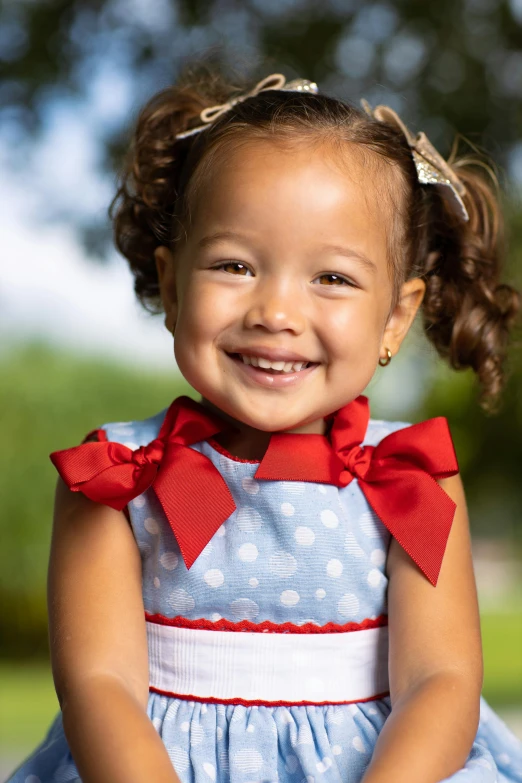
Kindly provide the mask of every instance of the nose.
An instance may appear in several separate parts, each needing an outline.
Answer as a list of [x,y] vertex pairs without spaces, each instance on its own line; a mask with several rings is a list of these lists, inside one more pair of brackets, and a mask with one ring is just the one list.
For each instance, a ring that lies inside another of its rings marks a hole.
[[298,285],[293,283],[289,278],[277,279],[271,278],[264,281],[258,285],[252,293],[244,319],[245,328],[252,329],[262,327],[270,332],[277,332],[285,330],[289,330],[297,334],[302,333],[305,327],[306,316],[304,311],[302,291],[298,291]]

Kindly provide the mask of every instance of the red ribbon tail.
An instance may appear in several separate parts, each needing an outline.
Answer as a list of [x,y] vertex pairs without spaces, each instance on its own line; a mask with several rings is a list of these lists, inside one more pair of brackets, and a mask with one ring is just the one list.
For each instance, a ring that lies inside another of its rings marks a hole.
[[408,471],[404,469],[399,472],[386,471],[386,476],[382,476],[376,485],[360,479],[359,483],[362,491],[374,511],[393,536],[418,566],[432,584],[436,586],[456,508],[456,504],[429,474],[418,471]]
[[[219,528],[237,508],[226,483],[209,458],[195,450],[172,442],[167,447],[166,453],[153,485],[154,489],[176,539],[187,569],[191,567],[201,552]],[[180,447],[184,450],[181,458],[176,452]]]

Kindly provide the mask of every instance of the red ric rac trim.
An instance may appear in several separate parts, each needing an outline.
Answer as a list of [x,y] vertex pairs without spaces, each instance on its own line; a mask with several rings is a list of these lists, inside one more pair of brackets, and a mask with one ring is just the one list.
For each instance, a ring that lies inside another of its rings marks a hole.
[[277,624],[270,621],[264,621],[258,624],[245,620],[235,623],[225,619],[214,622],[204,619],[192,620],[179,616],[169,618],[159,614],[150,614],[145,612],[146,621],[161,625],[185,628],[218,631],[272,633],[311,634],[336,633],[364,630],[388,625],[388,617],[385,613],[374,619],[366,619],[360,623],[350,622],[342,625],[331,622],[323,626],[319,626],[313,623],[298,625],[288,622],[281,624]]
[[103,429],[95,429],[87,434],[81,444],[88,442],[108,442],[107,435]]
[[212,448],[224,456],[231,460],[241,463],[256,464],[260,464],[260,460],[253,460],[243,459],[233,455],[217,442],[213,437],[208,437],[207,441]]
[[172,692],[159,689],[153,686],[149,686],[149,691],[160,695],[188,701],[216,704],[222,704],[239,705],[247,707],[256,706],[278,707],[301,706],[319,706],[342,705],[367,702],[378,700],[386,697],[390,695],[389,691],[367,698],[347,701],[331,702],[316,702],[304,701],[292,702],[280,701],[268,702],[260,700],[246,700],[238,698],[230,699],[219,699],[211,697],[202,697],[184,694],[177,694]]

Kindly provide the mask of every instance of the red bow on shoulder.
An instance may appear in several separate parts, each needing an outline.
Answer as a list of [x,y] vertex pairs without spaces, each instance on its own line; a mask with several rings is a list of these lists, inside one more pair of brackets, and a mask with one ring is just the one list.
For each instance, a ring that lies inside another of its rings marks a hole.
[[[361,396],[326,418],[333,421],[329,435],[274,433],[255,475],[256,479],[329,483],[343,488],[356,478],[368,502],[382,522],[432,583],[436,585],[456,506],[435,479],[457,474],[458,464],[446,419],[440,416],[387,435],[377,446],[361,446],[369,421],[368,398]],[[222,419],[209,413],[201,404],[181,395],[169,407],[157,438],[134,451],[116,442],[94,442],[52,453],[51,460],[64,480],[73,491],[80,491],[93,500],[121,510],[134,498],[153,487],[178,543],[185,564],[189,569],[218,528],[237,509],[228,486],[209,458],[189,447],[194,444],[232,427]]]

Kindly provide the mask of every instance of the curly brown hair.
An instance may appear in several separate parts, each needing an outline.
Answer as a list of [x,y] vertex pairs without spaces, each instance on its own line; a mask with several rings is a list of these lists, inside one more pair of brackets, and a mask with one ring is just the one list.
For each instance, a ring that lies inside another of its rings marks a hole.
[[404,135],[393,125],[375,119],[350,104],[322,94],[269,90],[236,104],[202,132],[179,140],[175,135],[200,124],[199,115],[204,108],[220,104],[249,89],[247,84],[230,85],[217,67],[203,63],[187,66],[176,84],[156,94],[140,112],[116,195],[110,207],[117,247],[127,259],[135,278],[135,291],[142,304],[153,313],[161,310],[154,252],[159,245],[175,246],[189,228],[192,202],[218,151],[255,139],[268,139],[279,144],[305,138],[341,146],[347,142],[374,153],[372,159],[395,173],[391,177],[377,177],[386,190],[393,217],[388,244],[396,298],[403,280],[421,276],[427,286],[422,308],[425,333],[438,352],[454,369],[472,368],[480,380],[482,408],[493,412],[505,381],[504,368],[509,335],[520,306],[520,294],[509,285],[500,282],[504,256],[503,227],[495,178],[485,176],[475,159],[454,157],[449,161],[467,189],[464,201],[470,217],[466,223],[449,206],[439,188],[420,184],[410,150]]

